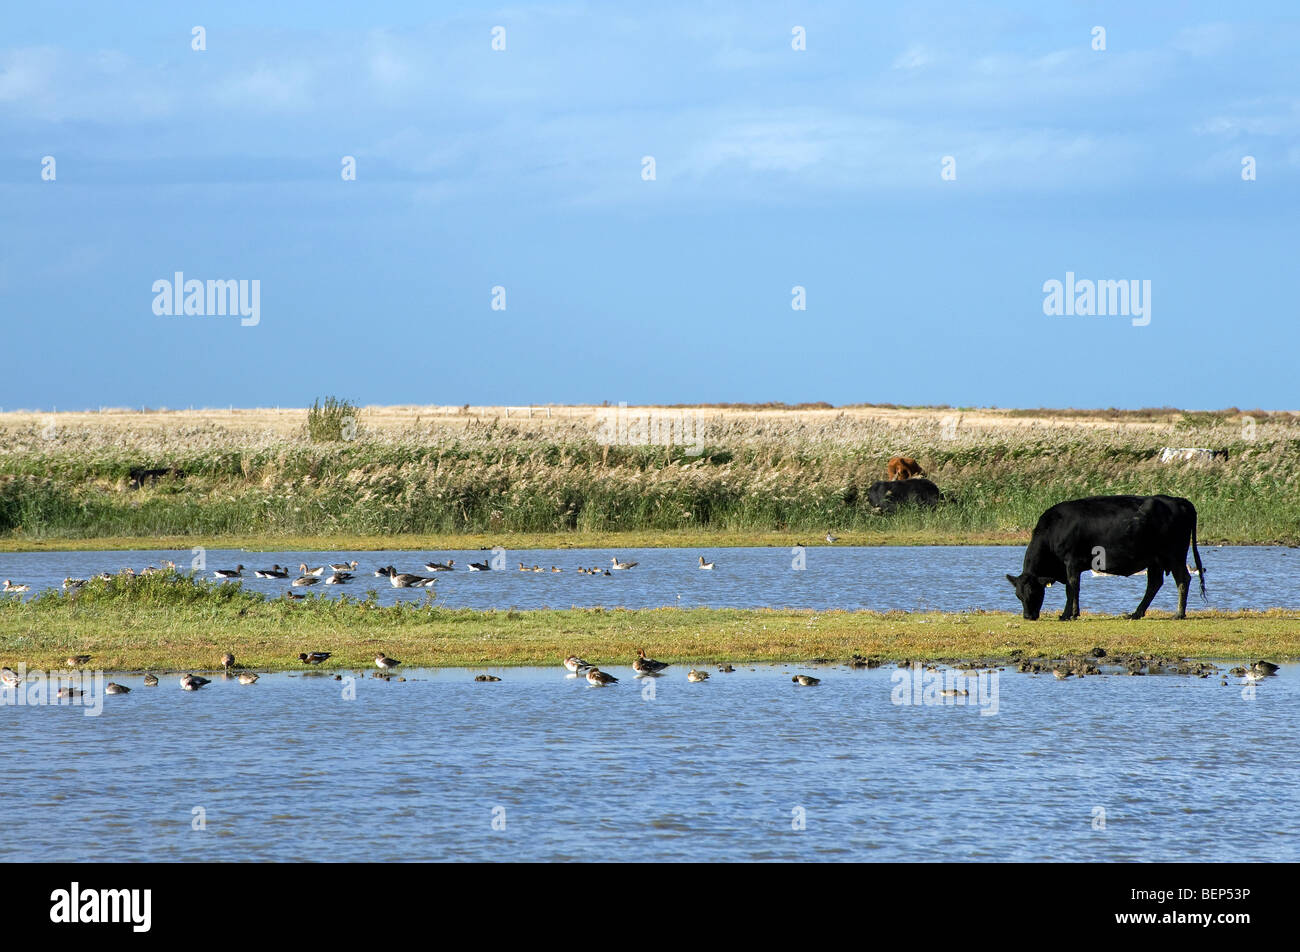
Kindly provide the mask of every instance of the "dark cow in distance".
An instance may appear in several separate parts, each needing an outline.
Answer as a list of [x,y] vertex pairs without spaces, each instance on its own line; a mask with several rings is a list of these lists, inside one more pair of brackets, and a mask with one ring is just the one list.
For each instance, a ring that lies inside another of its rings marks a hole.
[[926,476],[925,472],[915,459],[901,456],[897,456],[890,459],[887,464],[887,479],[901,481]]
[[868,500],[873,507],[888,512],[900,505],[909,504],[925,507],[931,507],[938,504],[941,498],[939,488],[928,479],[917,478],[915,479],[878,481],[873,483],[868,492]]
[[1201,597],[1206,598],[1203,567],[1196,544],[1197,512],[1188,499],[1163,495],[1145,496],[1116,495],[1073,500],[1050,507],[1038,520],[1025,554],[1021,576],[1006,575],[1023,606],[1023,618],[1033,621],[1039,617],[1046,586],[1054,581],[1066,583],[1066,604],[1061,621],[1079,617],[1080,573],[1091,567],[1109,574],[1129,576],[1146,569],[1148,586],[1140,604],[1127,618],[1142,618],[1162,585],[1165,572],[1173,575],[1179,590],[1177,618],[1185,618],[1190,573],[1186,562],[1189,542],[1200,577]]

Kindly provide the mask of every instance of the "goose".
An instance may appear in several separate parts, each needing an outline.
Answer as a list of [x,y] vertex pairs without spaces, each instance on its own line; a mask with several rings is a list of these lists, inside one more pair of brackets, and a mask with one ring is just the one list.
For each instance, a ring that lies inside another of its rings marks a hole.
[[159,680],[157,676],[147,672],[144,676],[144,685],[152,687],[159,685]]
[[251,672],[243,672],[238,677],[238,682],[242,685],[247,685],[255,683],[259,679],[259,675]]
[[687,675],[687,680],[691,682],[701,682],[707,680],[709,677],[709,673],[698,671],[692,668]]
[[354,571],[358,565],[357,561],[354,560],[350,562],[334,563],[327,566],[335,572],[347,572]]
[[7,687],[17,687],[21,682],[22,678],[14,671],[7,666],[0,668],[0,683]]
[[235,658],[233,654],[228,651],[221,656],[221,666],[227,671],[234,666]]
[[109,695],[122,695],[130,693],[131,688],[110,681],[105,687],[105,693]]
[[242,577],[244,567],[241,563],[235,570],[219,569],[214,571],[214,577],[224,579],[230,579]]
[[396,659],[389,658],[381,651],[374,659],[376,666],[385,670],[394,668],[402,663]]
[[419,584],[427,588],[435,588],[437,583],[436,577],[429,577]]
[[87,584],[88,580],[86,579],[79,579],[68,577],[63,581],[62,586],[65,589],[78,589]]
[[326,580],[325,584],[337,585],[338,584],[344,584],[353,579],[351,573],[335,571]]
[[411,587],[422,584],[428,580],[425,577],[409,573],[397,573],[393,566],[389,566],[389,571],[388,576],[392,585],[396,588]]
[[203,677],[185,673],[180,680],[180,684],[183,690],[190,691],[196,691],[210,683],[210,680]]
[[699,556],[699,568],[702,570],[713,570],[716,564],[715,562],[707,562],[703,556]]
[[302,653],[298,656],[300,661],[307,664],[318,665],[331,657],[331,653],[327,652],[312,652],[310,653]]
[[15,585],[10,579],[4,579],[3,592],[29,592],[30,586],[26,584],[21,584]]
[[792,682],[796,682],[801,686],[814,686],[820,684],[820,679],[807,675],[800,675],[802,674],[792,676]]
[[469,571],[490,571],[491,567],[487,561],[475,563],[473,562],[469,563]]
[[570,656],[565,658],[563,663],[566,669],[575,674],[579,674],[594,666],[577,656]]
[[475,682],[500,682],[502,678],[488,674],[482,674],[475,677]]
[[91,659],[92,655],[77,655],[75,656],[70,656],[65,659],[65,662],[68,667],[79,667],[88,663]]
[[625,570],[630,569],[638,565],[638,562],[619,562],[616,556],[611,559],[612,566],[616,570]]
[[313,585],[319,583],[319,578],[309,575],[304,575],[291,581],[291,586],[296,587],[300,587]]
[[289,577],[289,572],[287,568],[283,568],[278,564],[276,564],[270,569],[255,570],[254,574],[256,578],[267,579],[282,579]]
[[632,666],[635,671],[640,674],[656,674],[671,665],[670,664],[657,661],[646,657],[644,649],[638,648],[637,653],[638,657],[634,661]]
[[374,571],[373,575],[376,577],[384,577],[389,575],[389,568],[381,566]]
[[323,574],[325,567],[323,565],[313,569],[309,568],[305,563],[300,563],[300,571],[303,576],[314,576],[318,577]]
[[833,544],[838,541],[838,537],[834,536],[831,532],[828,532],[825,537],[825,541],[829,544]]
[[618,678],[603,672],[593,666],[587,670],[586,675],[588,682],[594,686],[598,686],[602,687],[611,684],[618,683]]
[[450,559],[445,563],[441,563],[429,562],[424,565],[425,569],[432,572],[447,571],[454,571],[454,560]]

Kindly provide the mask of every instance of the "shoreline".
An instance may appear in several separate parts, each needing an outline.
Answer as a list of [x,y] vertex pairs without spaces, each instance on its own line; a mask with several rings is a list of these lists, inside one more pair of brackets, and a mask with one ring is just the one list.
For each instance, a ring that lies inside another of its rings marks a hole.
[[[933,530],[869,531],[835,530],[836,542],[831,546],[817,533],[734,531],[629,530],[616,532],[572,533],[504,533],[493,536],[480,533],[433,535],[277,535],[235,534],[228,536],[108,536],[84,538],[63,537],[46,539],[0,538],[0,553],[135,551],[174,551],[188,554],[197,545],[208,549],[266,553],[283,552],[312,552],[346,554],[350,552],[397,551],[432,553],[451,551],[490,551],[495,544],[507,550],[608,550],[648,548],[717,549],[754,547],[791,548],[800,544],[807,548],[838,547],[897,547],[1026,546],[1031,536],[1030,530],[963,533]],[[1198,537],[1199,547],[1223,546],[1300,548],[1295,542],[1283,540],[1263,541]]]
[[733,663],[845,663],[855,656],[887,664],[905,660],[958,663],[989,659],[1017,660],[1086,657],[1098,646],[1112,656],[1200,659],[1300,660],[1300,612],[1277,609],[1262,612],[1196,613],[1181,621],[1156,611],[1137,622],[1117,616],[1088,615],[1067,624],[1052,618],[1029,623],[1013,613],[923,614],[769,609],[544,609],[521,611],[453,609],[413,605],[382,607],[359,602],[260,600],[181,604],[77,603],[77,599],[61,597],[45,604],[19,603],[0,605],[0,663],[60,671],[68,655],[91,655],[88,671],[215,670],[224,651],[232,651],[242,669],[261,671],[311,670],[296,659],[299,652],[326,651],[332,654],[329,670],[372,668],[374,655],[381,650],[412,668],[554,666],[571,653],[600,666],[627,667],[639,648],[676,666]]

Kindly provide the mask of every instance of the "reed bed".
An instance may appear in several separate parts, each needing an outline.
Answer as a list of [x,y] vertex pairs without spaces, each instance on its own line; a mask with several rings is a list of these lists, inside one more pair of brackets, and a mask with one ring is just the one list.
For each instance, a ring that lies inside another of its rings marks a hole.
[[[853,533],[912,541],[1022,540],[1045,508],[1064,499],[1107,493],[1166,493],[1188,497],[1199,507],[1201,540],[1225,543],[1300,543],[1300,418],[1293,414],[1185,413],[1157,410],[1134,413],[926,410],[638,408],[510,418],[460,408],[393,413],[379,407],[356,410],[355,431],[314,442],[305,411],[152,415],[0,414],[0,541],[13,548],[66,540],[164,538],[204,540],[305,537],[382,538],[469,536],[502,539],[525,534],[564,538],[577,545],[611,533],[663,533],[704,542],[770,533]],[[936,509],[877,514],[866,499],[890,455],[915,456],[952,501]],[[1158,457],[1165,446],[1195,446],[1227,451],[1227,460],[1162,464]],[[169,471],[138,486],[132,476],[143,468]],[[617,424],[618,411],[635,422],[629,428]]]

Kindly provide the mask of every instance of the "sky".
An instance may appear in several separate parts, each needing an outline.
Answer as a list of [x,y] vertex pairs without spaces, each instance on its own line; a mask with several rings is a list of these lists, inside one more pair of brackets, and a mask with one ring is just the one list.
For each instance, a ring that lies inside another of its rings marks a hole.
[[[302,406],[328,394],[367,404],[657,403],[811,401],[969,406],[1300,409],[1296,279],[1300,229],[1300,8],[1292,2],[708,3],[334,3],[9,3],[0,8],[0,321],[5,341],[0,408]],[[188,280],[257,282],[256,315],[166,314],[155,288],[179,272]],[[1078,281],[1138,281],[1146,314],[1045,314],[1048,287]]]

